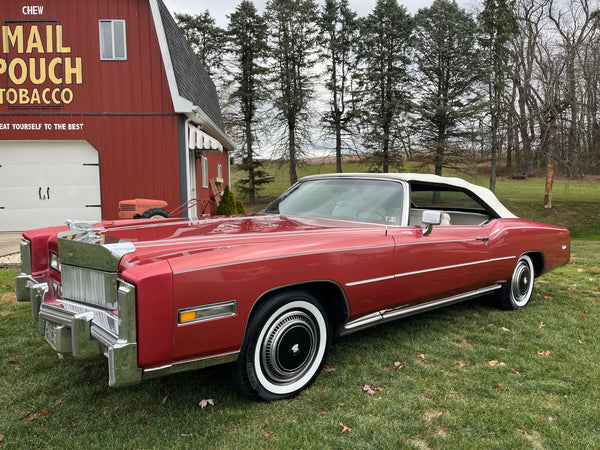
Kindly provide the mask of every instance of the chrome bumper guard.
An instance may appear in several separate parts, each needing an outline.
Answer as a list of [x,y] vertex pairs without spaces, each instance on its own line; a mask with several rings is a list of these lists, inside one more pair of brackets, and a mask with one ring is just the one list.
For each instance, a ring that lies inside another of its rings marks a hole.
[[48,295],[54,296],[54,291],[50,280],[37,280],[30,275],[22,273],[14,279],[18,301],[31,301],[31,316],[37,320],[39,329],[53,349],[61,353],[72,353],[74,357],[83,358],[91,357],[102,353],[107,357],[109,370],[109,386],[117,387],[139,383],[142,378],[142,370],[137,365],[136,321],[135,304],[135,286],[120,280],[117,294],[118,317],[105,310],[81,303],[58,299],[58,305],[54,302],[45,303],[44,298]]

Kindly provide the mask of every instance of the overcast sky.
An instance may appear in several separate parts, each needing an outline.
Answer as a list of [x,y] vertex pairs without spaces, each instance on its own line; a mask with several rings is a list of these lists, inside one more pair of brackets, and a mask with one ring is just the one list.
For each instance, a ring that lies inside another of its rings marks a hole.
[[[185,13],[196,15],[208,10],[217,23],[221,27],[226,27],[228,23],[227,15],[231,14],[235,9],[240,0],[163,0],[171,13]],[[373,9],[377,0],[350,0],[350,7],[360,16],[367,16]],[[405,6],[410,14],[414,14],[421,8],[430,6],[433,0],[399,0],[400,4]],[[477,0],[458,0],[457,3],[462,7],[468,10],[471,9],[469,5],[478,4]],[[267,0],[253,0],[259,12],[263,12]],[[323,0],[316,0],[318,4],[323,4]]]

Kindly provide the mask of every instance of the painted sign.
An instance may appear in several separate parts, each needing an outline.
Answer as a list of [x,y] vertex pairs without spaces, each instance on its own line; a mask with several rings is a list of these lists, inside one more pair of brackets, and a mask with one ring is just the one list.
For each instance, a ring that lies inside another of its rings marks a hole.
[[[71,47],[66,45],[63,40],[63,27],[55,21],[47,22],[7,22],[1,26],[0,43],[0,68],[0,104],[23,107],[57,107],[69,104],[74,100],[74,93],[71,86],[83,84],[83,63],[81,57],[72,55]],[[42,12],[36,7],[30,7],[28,14],[36,14]]]

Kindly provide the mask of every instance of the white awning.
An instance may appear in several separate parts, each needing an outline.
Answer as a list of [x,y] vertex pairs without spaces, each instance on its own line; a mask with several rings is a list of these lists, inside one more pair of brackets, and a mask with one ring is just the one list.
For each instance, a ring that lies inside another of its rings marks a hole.
[[216,139],[210,136],[206,133],[188,123],[188,145],[189,149],[194,149],[216,151],[223,153],[223,145]]

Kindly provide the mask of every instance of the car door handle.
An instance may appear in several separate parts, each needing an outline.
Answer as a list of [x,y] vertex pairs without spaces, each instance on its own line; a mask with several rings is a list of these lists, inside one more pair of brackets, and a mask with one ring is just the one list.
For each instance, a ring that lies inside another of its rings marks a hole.
[[477,237],[476,239],[477,241],[481,241],[483,242],[485,246],[487,246],[489,241],[490,241],[490,237]]

